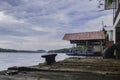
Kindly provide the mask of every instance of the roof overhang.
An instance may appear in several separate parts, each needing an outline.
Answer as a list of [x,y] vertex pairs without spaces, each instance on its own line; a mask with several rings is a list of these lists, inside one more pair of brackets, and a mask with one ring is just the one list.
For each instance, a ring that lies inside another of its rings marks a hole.
[[74,41],[86,41],[89,40],[87,41],[91,40],[89,41],[94,40],[104,40],[105,38],[105,33],[103,31],[100,31],[96,32],[89,32],[77,33],[73,33],[65,34],[63,38],[63,40]]
[[83,45],[89,44],[90,45],[100,45],[102,41],[103,44],[104,40],[86,40],[80,41],[82,40],[70,40],[71,45],[72,44]]

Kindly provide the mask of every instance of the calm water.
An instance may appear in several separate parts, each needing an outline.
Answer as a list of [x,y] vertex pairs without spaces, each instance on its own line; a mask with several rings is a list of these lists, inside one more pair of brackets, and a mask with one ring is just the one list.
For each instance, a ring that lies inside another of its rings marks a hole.
[[[40,57],[42,56],[40,55],[44,55],[46,53],[0,53],[0,70],[5,70],[9,67],[16,66],[28,66],[37,65],[37,64],[45,62],[45,59]],[[65,60],[63,59],[68,58],[68,56],[64,54],[58,54],[56,57],[56,61]]]

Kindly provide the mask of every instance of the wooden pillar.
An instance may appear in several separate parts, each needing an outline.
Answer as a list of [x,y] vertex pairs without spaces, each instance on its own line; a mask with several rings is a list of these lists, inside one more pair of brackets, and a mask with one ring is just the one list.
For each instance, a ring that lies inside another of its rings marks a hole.
[[75,44],[73,42],[73,48],[75,48]]
[[86,41],[85,52],[87,56],[87,53],[88,41]]
[[101,51],[102,53],[103,49],[102,41],[100,41],[100,46]]
[[76,46],[77,46],[74,42],[73,44],[73,52],[76,56]]

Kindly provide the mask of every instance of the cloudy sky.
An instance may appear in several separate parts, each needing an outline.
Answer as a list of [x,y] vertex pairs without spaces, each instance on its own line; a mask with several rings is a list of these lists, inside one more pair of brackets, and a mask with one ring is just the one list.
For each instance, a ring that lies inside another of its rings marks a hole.
[[93,1],[85,0],[0,0],[0,46],[1,48],[20,49],[31,50],[44,49],[49,50],[54,49],[58,49],[66,47],[71,47],[69,41],[63,41],[62,39],[65,33],[88,32],[86,31],[98,31],[102,29],[102,25],[101,24],[103,20],[104,22],[104,24],[107,25],[111,26],[112,24],[112,11],[100,11],[104,8],[98,8],[98,0],[91,0]]

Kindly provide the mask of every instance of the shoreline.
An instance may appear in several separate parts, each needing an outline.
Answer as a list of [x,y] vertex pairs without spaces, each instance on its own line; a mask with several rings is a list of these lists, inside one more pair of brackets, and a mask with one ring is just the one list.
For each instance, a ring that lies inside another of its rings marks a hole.
[[[72,58],[68,58],[62,61],[59,61],[55,63],[52,65],[46,65],[45,63],[41,63],[37,65],[33,66],[25,67],[13,67],[7,69],[9,70],[1,71],[0,72],[0,80],[5,80],[9,79],[18,80],[99,80],[119,80],[120,78],[120,60],[114,59],[110,59],[94,58],[84,58],[74,57],[70,57]],[[10,73],[11,72],[13,73]]]

